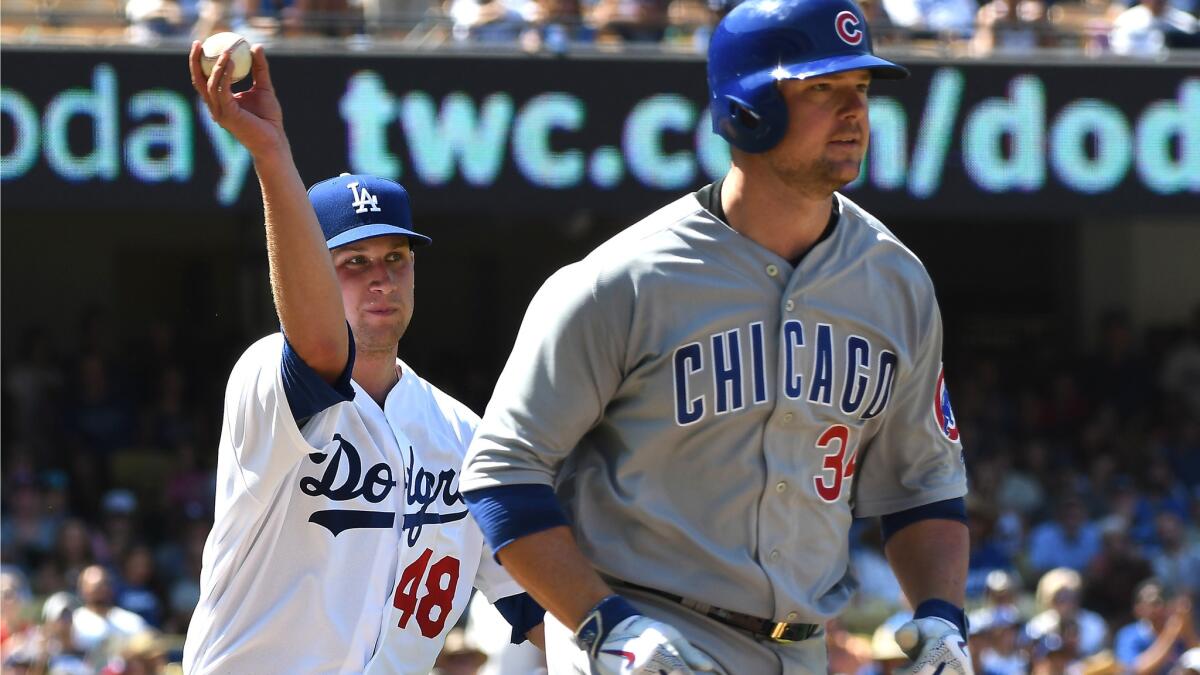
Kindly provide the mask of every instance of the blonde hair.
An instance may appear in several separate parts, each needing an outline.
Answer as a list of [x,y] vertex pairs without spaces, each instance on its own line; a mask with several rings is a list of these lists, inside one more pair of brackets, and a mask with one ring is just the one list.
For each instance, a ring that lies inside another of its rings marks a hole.
[[1052,607],[1053,599],[1057,593],[1063,590],[1068,590],[1078,593],[1082,586],[1082,579],[1079,573],[1073,569],[1060,566],[1045,573],[1038,582],[1035,598],[1038,606],[1044,610]]

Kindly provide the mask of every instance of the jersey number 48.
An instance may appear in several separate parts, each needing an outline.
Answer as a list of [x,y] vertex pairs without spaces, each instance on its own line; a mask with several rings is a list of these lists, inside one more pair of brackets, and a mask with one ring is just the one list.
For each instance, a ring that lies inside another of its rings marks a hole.
[[[443,557],[432,565],[428,564],[434,551],[427,548],[421,555],[404,569],[395,591],[393,606],[401,612],[397,626],[404,630],[414,615],[423,637],[434,638],[440,635],[451,612],[456,592],[460,569],[460,561],[452,556]],[[425,595],[418,599],[422,578]]]

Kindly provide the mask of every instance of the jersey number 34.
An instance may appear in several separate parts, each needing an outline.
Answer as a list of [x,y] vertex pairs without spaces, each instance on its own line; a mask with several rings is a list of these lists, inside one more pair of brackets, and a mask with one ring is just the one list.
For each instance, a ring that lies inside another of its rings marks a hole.
[[819,498],[828,503],[833,503],[840,499],[845,481],[854,475],[857,451],[850,451],[850,430],[846,425],[836,424],[826,429],[817,440],[816,447],[822,450],[830,450],[823,458],[823,468],[821,473],[813,477],[814,486]]
[[[433,564],[429,564],[433,551],[427,548],[421,555],[404,569],[395,591],[393,606],[401,612],[397,626],[403,630],[414,616],[423,636],[429,638],[435,638],[440,635],[451,612],[459,578],[460,561],[452,556],[443,557]],[[426,593],[418,599],[422,587]]]

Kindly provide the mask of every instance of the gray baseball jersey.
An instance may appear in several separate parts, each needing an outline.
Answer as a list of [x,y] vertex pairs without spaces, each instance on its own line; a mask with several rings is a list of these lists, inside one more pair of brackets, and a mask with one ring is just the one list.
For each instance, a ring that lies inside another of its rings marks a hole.
[[687,194],[550,277],[532,301],[513,350],[468,454],[462,490],[528,483],[555,486],[582,549],[600,572],[633,583],[780,622],[823,623],[842,609],[856,586],[848,567],[848,531],[854,517],[882,515],[965,495],[966,481],[958,436],[941,373],[942,325],[931,281],[917,257],[874,218],[840,194],[837,227],[795,266],[734,231]]

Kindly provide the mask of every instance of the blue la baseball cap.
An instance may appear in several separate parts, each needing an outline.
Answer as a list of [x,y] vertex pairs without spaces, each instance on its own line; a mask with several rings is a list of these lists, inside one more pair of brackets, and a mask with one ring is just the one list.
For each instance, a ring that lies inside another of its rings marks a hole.
[[408,194],[404,188],[394,181],[369,175],[344,173],[336,177],[319,182],[308,189],[308,195],[324,234],[329,249],[370,238],[391,235],[402,235],[408,237],[411,246],[431,244],[431,238],[413,231]]

